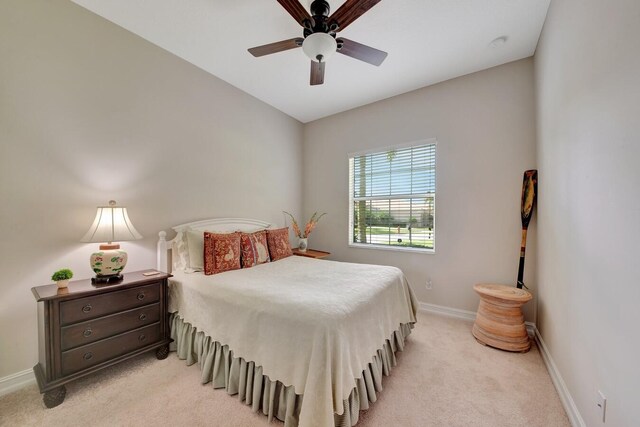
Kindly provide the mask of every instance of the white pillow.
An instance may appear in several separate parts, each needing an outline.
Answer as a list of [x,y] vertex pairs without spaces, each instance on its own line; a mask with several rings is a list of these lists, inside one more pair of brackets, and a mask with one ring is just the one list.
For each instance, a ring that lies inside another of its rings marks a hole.
[[190,261],[189,252],[186,240],[186,237],[184,233],[180,232],[172,242],[172,270],[176,271],[180,270],[185,271],[190,268]]
[[189,259],[189,268],[196,271],[204,271],[204,231],[187,231],[186,234]]

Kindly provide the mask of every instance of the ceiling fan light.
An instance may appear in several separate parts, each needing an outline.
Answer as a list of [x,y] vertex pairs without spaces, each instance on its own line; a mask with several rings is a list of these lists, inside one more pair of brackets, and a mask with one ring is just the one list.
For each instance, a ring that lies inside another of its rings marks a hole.
[[336,40],[328,34],[324,33],[315,33],[306,37],[302,46],[304,53],[312,60],[316,62],[325,62],[336,52],[337,46]]

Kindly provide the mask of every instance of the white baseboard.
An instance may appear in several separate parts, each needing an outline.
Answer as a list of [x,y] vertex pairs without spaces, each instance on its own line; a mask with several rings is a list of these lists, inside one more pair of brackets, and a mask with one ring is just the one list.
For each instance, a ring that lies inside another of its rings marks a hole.
[[554,385],[559,395],[562,404],[568,417],[570,422],[573,427],[587,427],[570,393],[541,336],[536,327],[535,329],[535,339],[544,362]]
[[[444,306],[427,303],[423,302],[419,302],[419,311],[431,313],[471,321],[475,321],[476,316],[476,312]],[[535,323],[527,321],[525,324],[528,334],[532,337],[534,337],[536,328]]]
[[28,369],[2,378],[0,378],[0,396],[2,396],[18,390],[29,385],[33,384],[36,380],[32,369]]
[[457,318],[461,319],[474,321],[476,317],[476,312],[448,307],[446,306],[437,305],[423,302],[419,302],[419,310],[425,312],[443,315],[444,316]]
[[[541,336],[534,322],[525,322],[527,330],[530,336],[534,337],[543,360],[554,385],[559,395],[562,404],[573,427],[587,427],[580,414],[576,405]],[[419,310],[425,312],[466,320],[474,321],[476,317],[476,312],[421,302],[419,302]]]

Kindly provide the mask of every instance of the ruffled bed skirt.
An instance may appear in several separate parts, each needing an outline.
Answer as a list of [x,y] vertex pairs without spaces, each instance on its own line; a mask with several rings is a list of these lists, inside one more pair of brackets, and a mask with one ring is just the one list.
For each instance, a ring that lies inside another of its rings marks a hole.
[[[177,352],[179,359],[186,360],[187,366],[198,362],[201,372],[201,384],[211,382],[214,388],[223,388],[231,395],[238,395],[239,400],[250,406],[254,412],[261,411],[271,421],[274,417],[284,422],[285,427],[297,427],[303,396],[295,394],[292,386],[285,386],[279,381],[269,379],[255,363],[235,356],[228,346],[215,341],[204,333],[182,319],[178,313],[170,314],[171,337],[174,341],[171,345],[171,349]],[[389,376],[391,368],[396,365],[395,351],[403,350],[405,341],[414,325],[409,323],[400,326],[376,353],[360,377],[356,381],[356,386],[344,402],[344,414],[334,414],[335,425],[341,427],[349,427],[358,423],[359,411],[368,409],[370,404],[377,400],[376,393],[382,391],[382,375]]]

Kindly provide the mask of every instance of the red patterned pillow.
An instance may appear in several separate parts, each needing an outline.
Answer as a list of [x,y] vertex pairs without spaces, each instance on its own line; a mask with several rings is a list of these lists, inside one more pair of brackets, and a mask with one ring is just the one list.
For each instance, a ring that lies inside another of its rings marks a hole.
[[241,268],[241,262],[240,233],[219,234],[204,232],[204,263],[205,275],[210,275],[222,272]]
[[290,244],[289,237],[289,231],[288,226],[284,228],[276,229],[271,230],[271,229],[266,230],[269,251],[272,262],[274,261],[288,257],[293,254]]
[[252,233],[241,233],[242,268],[247,268],[264,263],[269,262],[270,260],[267,239],[267,232],[263,230]]

